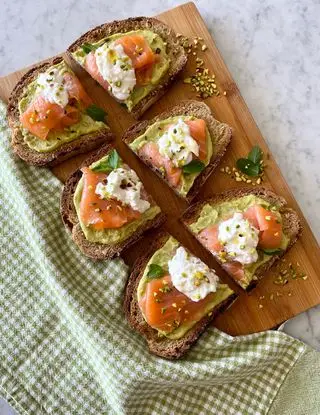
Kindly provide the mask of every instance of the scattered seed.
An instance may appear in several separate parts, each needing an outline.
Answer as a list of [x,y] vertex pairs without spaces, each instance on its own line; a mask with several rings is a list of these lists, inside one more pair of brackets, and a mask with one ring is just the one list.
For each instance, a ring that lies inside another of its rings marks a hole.
[[205,45],[202,45],[201,49],[202,51],[206,51],[208,49],[207,45],[203,44]]
[[262,309],[263,307],[263,305],[261,304],[259,304],[259,308]]

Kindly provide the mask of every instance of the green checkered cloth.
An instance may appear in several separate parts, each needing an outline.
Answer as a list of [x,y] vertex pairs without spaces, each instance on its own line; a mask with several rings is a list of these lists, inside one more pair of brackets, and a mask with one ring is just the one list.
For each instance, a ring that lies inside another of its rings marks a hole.
[[0,168],[1,271],[0,282],[0,394],[21,414],[89,415],[116,414],[266,414],[273,405],[284,381],[306,352],[306,346],[282,333],[269,332],[234,338],[210,327],[184,359],[175,362],[167,361],[149,354],[144,340],[128,326],[122,311],[122,298],[128,270],[122,260],[93,262],[81,254],[64,228],[59,215],[59,199],[62,185],[48,169],[31,167],[14,157],[9,147],[10,132],[4,117],[5,106],[0,102],[1,163]]

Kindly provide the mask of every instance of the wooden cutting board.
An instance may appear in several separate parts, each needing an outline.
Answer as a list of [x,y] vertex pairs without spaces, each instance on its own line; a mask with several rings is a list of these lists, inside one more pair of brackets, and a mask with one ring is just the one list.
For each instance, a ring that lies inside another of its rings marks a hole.
[[[259,286],[248,295],[237,288],[214,260],[178,222],[178,218],[187,207],[186,203],[178,199],[170,189],[147,168],[139,162],[121,142],[121,136],[124,130],[134,123],[134,119],[82,70],[71,62],[73,68],[97,104],[107,110],[109,123],[116,136],[115,144],[121,155],[138,172],[147,189],[168,216],[165,228],[197,255],[217,270],[222,279],[234,287],[240,294],[235,304],[215,320],[216,326],[232,335],[251,333],[273,328],[288,319],[320,303],[320,279],[319,264],[320,252],[319,247],[308,225],[266,144],[206,27],[194,3],[188,3],[158,15],[159,19],[171,26],[178,32],[191,38],[196,36],[202,37],[209,50],[205,52],[199,51],[198,56],[204,59],[206,67],[216,75],[218,86],[221,91],[226,91],[227,95],[207,99],[206,103],[210,106],[217,119],[227,123],[233,128],[233,138],[232,143],[221,165],[234,166],[236,160],[246,155],[253,146],[258,144],[268,158],[264,184],[286,198],[289,205],[299,213],[304,230],[301,238],[286,256],[286,262],[282,264],[299,263],[299,269],[307,274],[307,279],[290,280],[285,286],[275,286],[274,279],[278,273],[275,269],[268,273]],[[182,79],[194,73],[196,57],[190,54],[189,62],[181,77],[164,97],[145,114],[144,118],[150,118],[184,99],[196,99],[196,94],[191,90],[190,85],[183,84]],[[205,198],[213,193],[243,185],[236,182],[218,169],[205,184],[200,194],[200,198]],[[26,68],[0,79],[0,98],[6,101],[12,89],[22,74],[26,72]],[[154,235],[150,234],[123,255],[126,262],[131,265],[135,259],[145,252]],[[53,169],[54,174],[63,181],[80,163],[85,156],[80,156],[63,163]]]

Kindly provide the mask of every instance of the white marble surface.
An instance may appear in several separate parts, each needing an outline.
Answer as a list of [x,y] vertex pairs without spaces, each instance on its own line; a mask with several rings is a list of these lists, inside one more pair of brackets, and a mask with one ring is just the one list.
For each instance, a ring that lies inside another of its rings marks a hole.
[[[310,224],[319,242],[320,239],[320,171],[319,167],[320,157],[320,0],[230,0],[223,2],[216,0],[195,0],[244,98],[283,172]],[[2,0],[0,19],[0,76],[62,51],[83,32],[105,21],[137,15],[152,15],[182,3],[174,0],[150,1],[122,0],[59,0]],[[297,317],[286,324],[284,330],[320,350],[320,308],[315,308]],[[9,414],[8,410],[2,408],[0,402],[0,415]]]

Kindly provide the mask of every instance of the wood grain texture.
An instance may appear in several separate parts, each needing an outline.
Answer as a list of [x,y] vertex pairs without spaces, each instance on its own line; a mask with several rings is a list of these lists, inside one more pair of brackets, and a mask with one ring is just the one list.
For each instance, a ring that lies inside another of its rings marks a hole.
[[[249,294],[240,291],[240,297],[234,305],[215,320],[215,325],[230,334],[234,335],[256,332],[272,328],[303,311],[320,303],[320,274],[319,265],[320,251],[316,241],[280,171],[235,84],[197,9],[193,3],[188,3],[157,16],[164,22],[170,25],[178,32],[190,37],[201,36],[209,48],[205,53],[199,52],[199,56],[203,58],[207,67],[215,73],[220,90],[227,90],[227,95],[207,99],[206,103],[211,107],[216,118],[231,125],[233,129],[233,140],[222,163],[233,165],[238,158],[247,154],[253,145],[258,144],[269,158],[265,185],[286,198],[288,205],[299,213],[304,230],[301,239],[286,256],[286,263],[298,262],[301,269],[308,275],[308,279],[291,281],[285,287],[278,287],[272,282],[275,272],[271,270],[258,287]],[[234,285],[229,278],[213,259],[178,222],[178,218],[186,208],[185,202],[181,200],[159,179],[150,171],[131,153],[121,141],[121,136],[125,129],[134,124],[134,119],[121,107],[79,67],[72,62],[71,65],[96,103],[107,110],[109,123],[116,136],[116,146],[123,158],[138,172],[147,189],[169,217],[164,227],[188,248],[218,271],[222,279],[227,282],[239,293],[239,288]],[[180,79],[161,100],[157,103],[145,114],[144,118],[150,118],[176,104],[183,99],[196,99],[189,85],[184,85]],[[218,171],[208,180],[198,196],[201,199],[214,193],[241,186],[222,173]],[[27,68],[0,79],[0,98],[6,101],[13,87]],[[63,181],[81,162],[85,156],[81,156],[65,162],[53,169],[54,174]],[[146,236],[143,242],[136,245],[123,255],[126,262],[131,265],[138,256],[145,252],[153,234]],[[194,72],[196,58],[191,55],[190,61],[181,77],[182,79]],[[269,297],[272,292],[276,295],[274,300],[260,300],[262,296]],[[276,291],[283,295],[277,298]],[[263,308],[259,308],[259,303],[263,304]],[[292,295],[288,296],[289,291]]]

